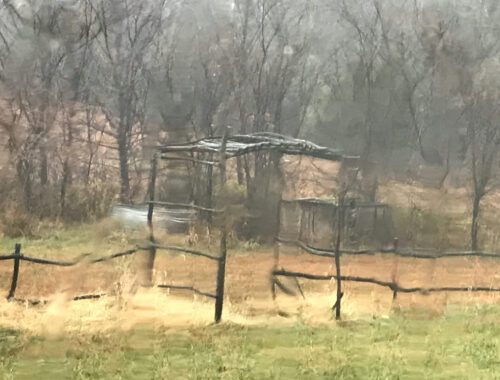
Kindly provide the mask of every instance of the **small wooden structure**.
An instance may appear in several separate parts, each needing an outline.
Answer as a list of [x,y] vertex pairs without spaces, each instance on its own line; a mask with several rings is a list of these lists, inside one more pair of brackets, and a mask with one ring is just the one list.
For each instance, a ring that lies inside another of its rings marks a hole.
[[[148,223],[150,234],[150,247],[148,264],[149,282],[151,284],[155,258],[158,249],[164,249],[184,252],[215,261],[217,265],[216,292],[212,294],[196,289],[189,285],[162,285],[163,288],[190,290],[198,294],[215,298],[215,322],[219,322],[222,316],[224,293],[225,272],[227,252],[227,226],[228,212],[225,204],[221,204],[217,208],[198,205],[193,203],[184,204],[156,201],[156,181],[158,173],[158,160],[183,160],[198,165],[211,167],[210,174],[211,179],[213,169],[218,170],[220,191],[224,194],[226,186],[226,160],[255,152],[274,153],[285,155],[303,155],[341,162],[343,156],[339,151],[325,147],[319,146],[311,142],[272,133],[265,132],[247,135],[229,136],[229,128],[226,129],[222,137],[209,137],[194,141],[180,144],[169,144],[158,147],[152,162],[148,193],[149,197]],[[188,248],[170,246],[158,243],[155,238],[153,222],[154,209],[155,205],[189,208],[205,215],[211,215],[207,219],[211,221],[217,220],[218,227],[220,231],[219,251],[218,256]],[[217,218],[211,218],[213,214]]]

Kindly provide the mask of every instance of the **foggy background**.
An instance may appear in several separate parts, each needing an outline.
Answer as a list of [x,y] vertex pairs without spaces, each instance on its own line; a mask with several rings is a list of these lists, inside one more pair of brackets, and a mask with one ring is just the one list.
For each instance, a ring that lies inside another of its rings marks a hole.
[[[110,203],[142,203],[154,145],[221,134],[221,128],[230,125],[235,133],[270,131],[307,139],[326,146],[342,149],[347,155],[359,155],[363,174],[375,173],[379,184],[392,180],[437,188],[465,187],[470,195],[471,229],[477,228],[481,201],[498,183],[500,70],[498,30],[500,11],[497,0],[460,1],[380,0],[232,0],[105,0],[2,1],[0,7],[0,207],[5,225],[23,218],[61,218],[68,221],[83,220],[105,213]],[[238,184],[246,189],[246,202],[260,203],[270,158],[251,157],[237,162]],[[169,195],[179,201],[196,197],[196,187],[173,167]]]

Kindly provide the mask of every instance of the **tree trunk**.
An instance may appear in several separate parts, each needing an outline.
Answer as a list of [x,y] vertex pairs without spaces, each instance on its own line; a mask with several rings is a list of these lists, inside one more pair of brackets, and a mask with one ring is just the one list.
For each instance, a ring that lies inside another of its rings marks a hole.
[[245,180],[244,178],[243,165],[242,161],[242,157],[238,157],[236,158],[237,170],[237,180],[239,185],[243,185]]
[[17,165],[17,174],[20,182],[22,186],[23,196],[23,200],[24,206],[26,211],[31,212],[33,211],[32,196],[32,167],[31,160],[27,159],[21,158]]
[[[66,127],[65,150],[65,156],[63,165],[63,169],[61,185],[60,200],[60,216],[64,218],[66,214],[65,210],[66,206],[66,196],[68,188],[72,181],[72,177],[70,159],[71,150],[73,139],[73,135],[71,125],[72,124],[68,122],[65,126]],[[71,107],[70,114],[71,119],[75,114],[75,110]]]
[[41,146],[40,149],[40,184],[43,186],[47,185],[48,181],[48,162],[47,153],[45,147]]
[[60,201],[60,215],[63,219],[66,215],[65,211],[66,207],[66,199],[67,189],[70,182],[71,177],[70,166],[67,157],[63,165],[63,171],[61,184]]
[[[210,208],[214,207],[213,206],[213,168],[214,167],[210,166],[207,169],[207,187],[205,197],[206,195],[205,203],[205,207]],[[209,212],[207,212],[205,217],[208,222],[212,222],[212,214]]]
[[128,148],[128,144],[126,132],[124,128],[120,128],[117,142],[118,144],[119,159],[120,177],[121,186],[120,187],[120,203],[130,203],[130,182],[129,178],[128,155],[129,155]]
[[[160,192],[158,195],[158,200],[176,203],[189,203],[194,199],[191,199],[193,182],[197,179],[190,178],[187,163],[181,160],[167,160],[164,164],[164,170],[163,172],[168,180],[160,182]],[[187,125],[178,125],[174,126],[169,126],[168,133],[168,144],[189,142],[189,131]],[[182,223],[169,223],[167,227],[168,231],[172,233],[183,233],[187,232],[188,224]],[[169,156],[178,157],[188,156],[181,152],[169,154]]]
[[471,229],[471,250],[475,252],[478,248],[478,241],[479,221],[480,207],[480,203],[482,196],[476,191],[474,195],[473,204],[472,214]]
[[284,185],[284,182],[279,164],[281,156],[279,153],[271,153],[259,152],[255,154],[255,172],[253,182],[247,189],[247,206],[253,215],[247,224],[247,231],[244,232],[248,237],[257,239],[261,241],[270,242],[276,236],[277,214],[279,203]]

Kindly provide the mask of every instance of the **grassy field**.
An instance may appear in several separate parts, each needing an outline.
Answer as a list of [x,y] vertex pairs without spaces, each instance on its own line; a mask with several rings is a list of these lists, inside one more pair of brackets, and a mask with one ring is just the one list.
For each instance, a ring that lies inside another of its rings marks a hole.
[[86,252],[95,252],[98,254],[104,254],[109,251],[119,250],[125,248],[129,248],[137,243],[144,242],[144,238],[147,236],[145,231],[127,231],[117,222],[110,219],[105,219],[95,223],[67,226],[48,222],[40,225],[35,237],[0,237],[0,253],[13,252],[15,243],[21,243],[22,247],[22,251],[31,256],[44,257],[50,256],[71,258]]
[[[142,302],[139,306],[131,301],[113,310],[119,297],[113,294],[100,301],[72,302],[31,308],[0,301],[0,379],[491,379],[500,378],[500,306],[495,298],[470,298],[467,303],[460,303],[461,297],[442,301],[445,306],[437,311],[424,308],[438,299],[415,295],[416,306],[402,296],[402,304],[391,306],[391,293],[383,289],[347,287],[344,320],[338,323],[329,318],[331,300],[314,297],[319,294],[333,294],[329,284],[303,283],[308,300],[299,307],[300,299],[280,296],[278,300],[287,301],[289,317],[277,316],[277,307],[270,298],[267,282],[268,267],[272,265],[270,248],[257,247],[261,251],[245,252],[235,248],[230,254],[227,288],[228,304],[223,325],[210,325],[214,306],[209,302],[201,304],[200,308],[186,308],[187,315],[177,314],[179,308],[166,293],[135,294]],[[21,242],[27,254],[39,257],[74,257],[85,252],[106,254],[129,248],[140,241],[141,234],[132,234],[105,220],[95,225],[50,229],[37,239],[0,239],[0,253],[10,252],[15,242]],[[114,276],[129,258],[95,268],[90,276],[87,266],[68,273],[66,268],[41,268],[23,263],[19,292],[28,296],[38,292],[45,297],[61,290],[61,281],[74,282],[80,269],[87,278],[89,292],[97,287],[96,278]],[[190,281],[201,275],[200,283],[204,289],[213,283],[214,271],[196,266],[200,262],[177,256],[171,259],[161,258],[157,266],[175,270],[182,281]],[[345,261],[345,270],[373,272],[376,264],[380,277],[391,262],[382,258]],[[286,265],[306,266],[311,271],[320,271],[326,264],[308,256],[291,255],[283,258]],[[468,263],[442,262],[443,268],[456,271],[435,272],[437,279],[455,280],[469,267]],[[487,267],[477,267],[466,281],[495,275],[494,263],[486,262],[491,271],[487,276]],[[10,279],[11,263],[2,263],[2,291],[6,292]],[[426,273],[425,265],[408,262],[405,277],[411,272]],[[361,307],[373,312],[373,305],[367,301],[383,303],[383,313],[358,313]],[[179,294],[185,302],[194,302],[191,294]],[[324,314],[322,319],[310,316],[318,310]],[[186,321],[181,323],[173,319],[181,317]],[[41,282],[48,285],[40,291]],[[118,281],[110,277],[108,283]],[[198,322],[191,324],[195,316]]]
[[130,331],[82,336],[67,335],[55,338],[46,338],[13,330],[1,330],[0,335],[0,373],[2,379],[313,379],[491,379],[500,378],[500,326],[497,322],[500,309],[496,307],[480,307],[431,319],[422,318],[426,313],[407,315],[397,314],[389,318],[341,322],[320,326],[310,326],[299,323],[285,327],[247,327],[227,324],[194,328],[156,329],[137,327]]

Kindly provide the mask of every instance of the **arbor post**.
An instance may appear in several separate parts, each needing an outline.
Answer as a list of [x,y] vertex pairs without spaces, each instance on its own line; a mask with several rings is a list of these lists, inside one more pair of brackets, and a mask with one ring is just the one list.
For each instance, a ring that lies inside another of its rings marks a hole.
[[[227,215],[226,204],[223,208],[220,241],[220,254],[218,263],[215,310],[215,322],[219,323],[222,317],[224,293],[225,273],[227,250]],[[219,161],[220,165],[220,184],[221,192],[225,192],[226,174],[226,148],[229,129],[227,126],[224,131],[221,144]]]
[[[279,241],[281,229],[281,212],[282,200],[281,198],[278,204],[276,236],[274,244],[274,252],[273,256],[274,260],[273,265],[273,273],[278,269],[279,263],[280,249],[280,245]],[[276,280],[274,274],[271,274],[271,288],[272,296],[273,300],[276,299]]]
[[148,188],[149,200],[148,209],[147,222],[149,233],[149,240],[150,244],[146,267],[146,276],[145,280],[147,286],[152,286],[153,282],[153,275],[154,265],[156,254],[155,239],[154,235],[153,220],[155,193],[158,159],[158,155],[155,153],[153,158],[151,162],[151,171],[149,183]]

